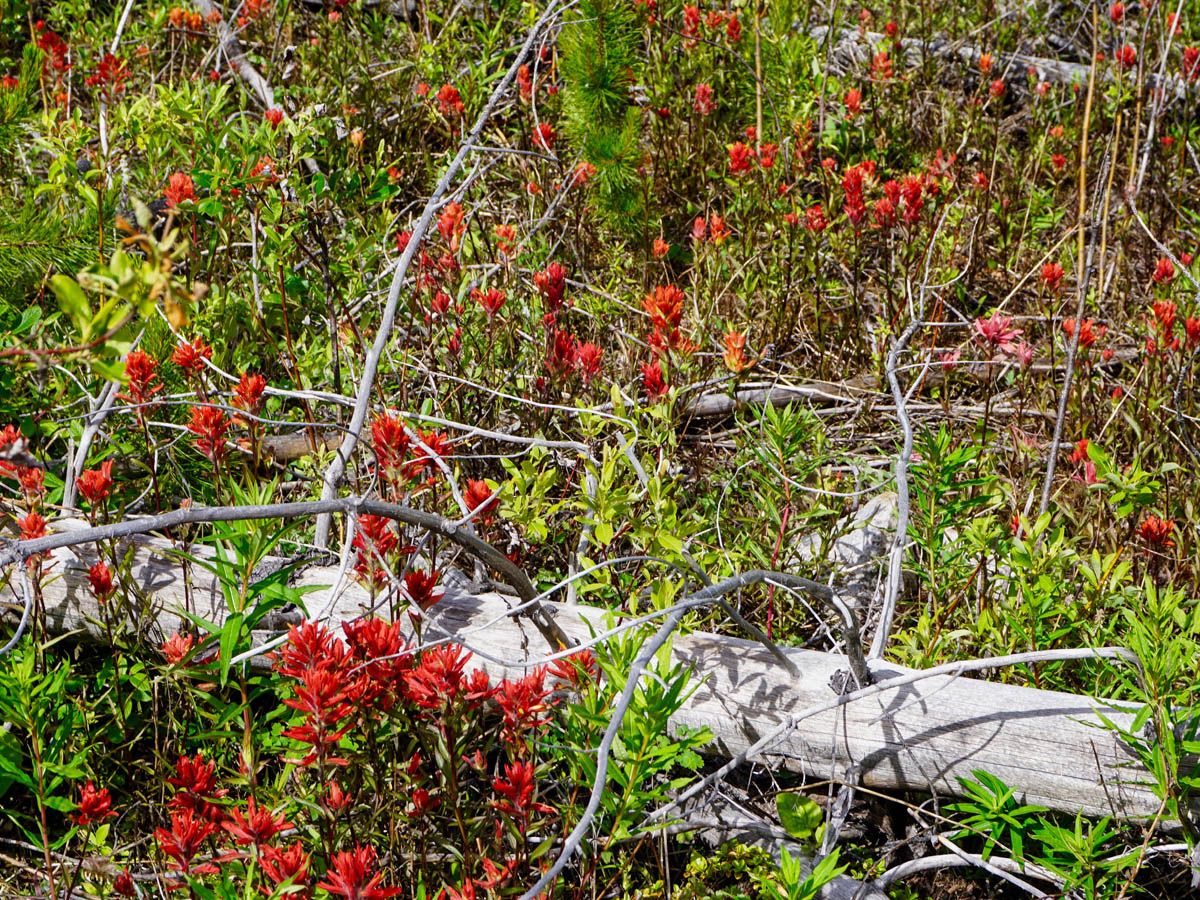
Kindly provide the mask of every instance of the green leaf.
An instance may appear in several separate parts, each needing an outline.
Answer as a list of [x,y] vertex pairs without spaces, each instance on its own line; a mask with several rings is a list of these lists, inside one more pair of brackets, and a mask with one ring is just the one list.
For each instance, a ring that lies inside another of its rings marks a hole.
[[785,792],[777,795],[776,804],[781,823],[787,832],[797,839],[809,838],[824,821],[824,811],[816,802],[802,794],[794,792]]
[[51,286],[59,302],[60,308],[73,320],[85,341],[89,336],[90,327],[93,317],[90,305],[84,292],[78,283],[72,278],[62,274],[54,276],[51,280]]

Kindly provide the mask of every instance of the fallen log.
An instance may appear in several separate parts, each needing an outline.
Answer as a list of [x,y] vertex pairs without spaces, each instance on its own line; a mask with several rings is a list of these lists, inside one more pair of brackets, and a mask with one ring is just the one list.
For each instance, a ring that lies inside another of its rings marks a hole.
[[[801,726],[784,735],[767,756],[772,763],[817,779],[843,779],[853,771],[865,787],[960,796],[960,779],[982,768],[1011,785],[1023,800],[1063,812],[1150,820],[1161,804],[1149,786],[1150,777],[1119,737],[1101,726],[1100,714],[1127,728],[1133,714],[1110,703],[1076,695],[988,682],[967,677],[939,676],[887,690],[887,680],[912,671],[877,661],[872,672],[881,692],[804,719]],[[833,685],[843,683],[847,662],[842,655],[794,649],[785,651],[802,675],[796,680],[764,646],[746,640],[703,633],[676,636],[673,656],[694,668],[701,685],[673,720],[673,726],[706,727],[713,733],[708,752],[727,758],[737,755],[794,714],[837,698]],[[548,648],[536,629],[508,614],[514,599],[495,592],[470,593],[461,578],[446,580],[446,597],[426,615],[426,637],[448,637],[504,663],[477,659],[493,676],[516,675],[542,659]],[[135,537],[132,582],[149,599],[153,629],[166,636],[184,625],[182,606],[216,623],[226,614],[220,588],[206,571],[193,567],[188,585],[167,540]],[[99,610],[87,586],[86,572],[95,555],[90,546],[53,550],[41,594],[48,628],[56,634],[76,633],[104,640]],[[313,566],[298,573],[295,584],[324,587],[305,596],[309,613],[326,615],[334,624],[355,619],[370,608],[369,594],[347,579],[336,592],[327,589],[338,582],[338,568]],[[582,641],[604,627],[607,613],[594,607],[546,604],[569,637]],[[0,595],[11,616],[23,606],[19,580],[10,576]],[[298,613],[273,621],[274,635],[301,618]],[[83,528],[83,523],[59,521],[57,530]]]

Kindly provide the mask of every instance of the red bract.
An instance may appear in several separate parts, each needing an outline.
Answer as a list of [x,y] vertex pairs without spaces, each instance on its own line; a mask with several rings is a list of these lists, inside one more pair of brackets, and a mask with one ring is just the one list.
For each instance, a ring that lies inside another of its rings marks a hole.
[[436,569],[428,571],[415,569],[405,574],[404,580],[405,591],[412,602],[423,610],[427,610],[442,600],[445,593],[437,588],[440,573]]
[[1134,68],[1137,62],[1137,51],[1135,47],[1127,44],[1120,48],[1116,54],[1116,59],[1121,68],[1126,69]]
[[452,253],[457,251],[461,237],[465,230],[465,213],[460,203],[450,202],[444,208],[438,217],[438,231],[447,244]]
[[711,114],[715,108],[714,93],[711,85],[705,83],[701,83],[696,85],[693,109],[698,115],[707,116]]
[[731,174],[741,174],[752,170],[755,157],[754,149],[740,141],[728,146],[729,170]]
[[235,808],[231,812],[229,820],[221,826],[232,836],[236,843],[243,845],[253,844],[261,848],[281,832],[294,827],[292,823],[288,822],[282,812],[277,816],[269,810],[258,806],[256,799],[252,796],[247,800],[245,812]]
[[309,858],[298,841],[290,847],[282,849],[271,847],[264,848],[258,863],[274,887],[301,887],[300,891],[292,891],[281,895],[296,900],[306,900],[311,895],[307,889]]
[[372,847],[358,845],[352,850],[335,853],[323,881],[317,885],[333,895],[352,900],[384,900],[400,893],[400,888],[383,888],[378,886],[383,877],[382,873],[375,873],[376,853]]
[[[117,394],[119,398],[138,405],[150,403],[155,394],[163,390],[163,385],[158,381],[157,362],[143,351],[136,349],[128,354],[125,363],[125,374],[128,380],[128,393]],[[138,416],[143,413],[139,409]]]
[[378,588],[388,584],[388,565],[389,559],[399,546],[399,538],[393,529],[391,520],[384,517],[365,514],[359,517],[357,530],[351,547],[357,551],[354,569],[359,578]]
[[97,789],[90,779],[81,790],[76,811],[72,817],[77,826],[84,827],[100,823],[106,818],[117,815],[111,809],[112,802],[110,792],[105,788]]
[[816,204],[805,211],[805,227],[810,231],[814,233],[819,233],[825,230],[828,226],[828,222],[821,204]]
[[85,79],[85,84],[90,87],[99,87],[102,98],[109,103],[124,90],[125,83],[130,76],[125,60],[110,53],[105,53],[100,60],[94,73]]
[[102,505],[109,497],[114,482],[111,476],[113,461],[108,459],[97,469],[85,470],[78,478],[76,484],[79,494],[94,507]]
[[725,222],[722,216],[714,213],[710,217],[708,226],[709,230],[709,239],[713,244],[720,245],[730,236],[731,231]]
[[643,392],[649,401],[653,402],[659,400],[669,392],[669,385],[663,375],[661,364],[656,361],[648,363],[641,364],[641,376]]
[[585,387],[601,373],[603,357],[603,350],[593,343],[587,342],[578,345],[575,352],[575,364]]
[[178,665],[190,654],[195,645],[195,638],[191,635],[187,635],[177,632],[165,640],[161,646],[160,650],[169,665]]
[[260,374],[243,373],[234,392],[234,405],[248,413],[254,416],[259,411],[266,386],[266,379]]
[[860,164],[847,169],[843,175],[842,184],[844,195],[844,211],[854,226],[859,226],[864,219],[867,211],[864,199],[864,185],[868,171]]
[[545,269],[534,274],[534,284],[542,298],[545,312],[553,314],[563,307],[565,296],[567,269],[559,262],[550,262]]
[[1200,79],[1200,47],[1185,47],[1182,52],[1182,76],[1189,81],[1195,81]]
[[734,330],[730,330],[724,337],[724,345],[723,360],[727,368],[734,373],[742,372],[749,365],[745,357],[746,333]]
[[1155,515],[1149,515],[1139,524],[1138,534],[1145,542],[1153,547],[1162,548],[1169,548],[1175,546],[1171,536],[1174,530],[1174,521],[1169,519],[1165,520]]
[[102,559],[90,567],[88,573],[88,580],[92,591],[98,602],[104,603],[111,597],[114,591],[114,585],[111,571]]
[[978,339],[982,343],[1007,353],[1011,351],[1023,331],[1015,327],[1012,318],[996,311],[988,318],[981,317],[975,320],[974,327]]
[[1110,20],[1115,24],[1120,24],[1124,21],[1126,9],[1122,2],[1114,2],[1111,6],[1109,12]]
[[212,358],[212,349],[200,336],[189,342],[181,342],[174,351],[171,357],[171,361],[183,369],[190,376],[196,376],[204,370],[204,360]]
[[303,673],[301,683],[295,686],[295,697],[284,701],[287,706],[300,712],[306,717],[303,724],[283,731],[282,736],[310,746],[303,759],[292,761],[299,765],[306,766],[318,761],[323,765],[347,765],[349,761],[332,755],[341,739],[350,729],[346,721],[351,714],[346,679],[342,672],[326,668],[315,668]]
[[366,617],[344,625],[343,629],[354,659],[363,665],[360,692],[358,698],[363,707],[370,708],[377,706],[382,709],[391,709],[401,686],[403,673],[412,667],[413,659],[398,622],[388,622],[376,617]]
[[468,479],[466,489],[463,493],[463,498],[468,510],[473,513],[479,510],[473,519],[481,524],[487,524],[494,520],[495,512],[495,506],[493,502],[494,493],[485,481],[480,480]]
[[176,209],[182,202],[197,200],[193,179],[185,173],[177,172],[169,177],[168,184],[164,191],[164,197],[172,210]]
[[421,445],[414,448],[414,458],[406,464],[403,471],[406,477],[414,479],[418,478],[425,474],[431,477],[438,470],[437,460],[453,457],[453,447],[447,434],[439,432],[428,432],[422,431],[417,434]]
[[275,662],[276,671],[299,680],[308,669],[325,667],[341,668],[349,658],[346,645],[324,625],[315,621],[306,621],[302,625],[290,627],[287,642]]
[[1184,324],[1185,333],[1189,346],[1195,346],[1200,344],[1200,317],[1187,317]]
[[1176,320],[1178,308],[1174,302],[1168,301],[1155,301],[1151,308],[1156,325],[1164,337],[1171,337]]
[[910,226],[914,225],[919,221],[924,202],[923,197],[923,183],[921,177],[914,175],[909,175],[904,178],[900,186],[900,193],[903,206],[903,217],[905,224]]
[[455,644],[446,644],[424,651],[416,668],[405,674],[405,690],[408,697],[416,706],[428,710],[445,710],[450,708],[462,693],[464,682],[464,669],[471,656],[470,652]]
[[275,108],[270,108],[264,112],[264,118],[273,129],[277,128],[282,123],[284,116],[282,110]]
[[492,288],[485,291],[476,288],[471,291],[471,296],[485,311],[489,319],[494,319],[506,301],[506,294],[503,290]]
[[192,407],[188,430],[197,437],[195,441],[197,449],[215,464],[219,463],[226,453],[224,436],[231,424],[222,410],[211,406]]
[[219,871],[216,866],[205,864],[193,867],[192,862],[206,840],[218,832],[218,826],[204,819],[197,819],[191,808],[172,813],[171,829],[158,828],[155,832],[155,836],[163,853],[174,860],[174,867],[179,871],[186,874],[214,874]]
[[382,413],[374,419],[371,427],[372,443],[378,469],[382,477],[393,482],[399,474],[401,468],[407,459],[410,445],[410,441],[401,419]]
[[534,128],[532,132],[532,140],[534,147],[544,150],[548,152],[552,152],[557,139],[557,134],[552,126],[546,122],[540,122]]
[[457,118],[463,114],[465,107],[458,89],[451,84],[444,84],[438,91],[435,98],[442,115],[449,119]]
[[1041,279],[1044,285],[1053,293],[1058,293],[1061,289],[1065,272],[1063,268],[1060,264],[1053,262],[1044,264],[1041,270]]
[[25,541],[38,539],[47,535],[47,521],[39,512],[31,512],[17,520],[20,536],[20,540]]
[[[1097,326],[1092,318],[1082,320],[1080,327],[1079,346],[1085,348],[1092,346],[1095,342],[1104,336],[1107,330],[1106,326]],[[1076,328],[1076,320],[1072,317],[1064,320],[1062,328],[1068,338],[1073,338]]]
[[642,304],[643,308],[649,315],[652,323],[656,328],[667,329],[677,328],[680,324],[682,319],[682,304],[685,296],[682,290],[673,285],[657,286],[653,292],[645,297]]
[[585,649],[554,661],[549,666],[549,674],[578,688],[585,680],[594,681],[599,677],[599,668],[594,652],[589,649]]
[[520,98],[523,102],[528,102],[532,99],[534,88],[534,84],[530,68],[528,64],[522,64],[518,69],[516,80],[518,85]]
[[115,894],[124,897],[138,897],[135,883],[129,870],[125,869],[113,880],[113,890]]
[[1175,266],[1169,258],[1163,257],[1158,260],[1152,278],[1153,283],[1158,284],[1168,284],[1175,278]]
[[514,681],[504,680],[496,689],[495,700],[503,715],[502,740],[508,744],[515,744],[528,732],[541,727],[549,721],[549,707],[546,701],[550,691],[545,684],[546,669],[539,667],[523,678]]
[[844,98],[844,103],[846,107],[846,115],[848,119],[852,119],[856,118],[860,115],[862,108],[862,94],[860,89],[856,88],[851,88],[847,92]]
[[520,832],[525,832],[530,814],[534,812],[549,814],[555,812],[551,806],[533,801],[536,784],[534,764],[526,761],[505,764],[503,778],[497,776],[493,781],[493,789],[503,800],[494,801],[495,808],[500,812],[514,819]]

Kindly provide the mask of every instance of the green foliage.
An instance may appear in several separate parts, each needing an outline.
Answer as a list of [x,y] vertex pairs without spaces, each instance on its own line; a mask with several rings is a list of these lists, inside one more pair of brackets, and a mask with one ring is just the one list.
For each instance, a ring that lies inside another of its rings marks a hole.
[[561,58],[560,67],[564,82],[564,130],[587,162],[596,167],[595,191],[608,222],[624,231],[635,231],[640,225],[642,199],[637,168],[640,162],[640,111],[631,102],[630,92],[635,83],[639,66],[636,54],[638,35],[636,13],[632,6],[619,0],[582,0],[559,38]]

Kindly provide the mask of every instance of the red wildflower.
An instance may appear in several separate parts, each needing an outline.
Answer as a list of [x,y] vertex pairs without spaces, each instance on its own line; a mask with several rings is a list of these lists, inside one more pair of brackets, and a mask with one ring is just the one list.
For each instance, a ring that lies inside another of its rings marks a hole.
[[135,884],[129,869],[125,869],[113,880],[113,890],[115,894],[124,897],[137,897],[137,892]]
[[1137,49],[1131,45],[1126,44],[1117,51],[1116,55],[1116,59],[1121,68],[1126,69],[1134,68],[1137,62]]
[[674,329],[680,325],[682,318],[682,304],[685,296],[682,290],[673,285],[657,286],[653,292],[645,297],[642,304],[644,310],[649,314],[652,323],[656,328],[667,329]]
[[773,143],[764,143],[759,147],[758,156],[760,166],[764,169],[771,169],[774,167],[775,159],[779,149],[777,144]]
[[989,318],[978,317],[974,323],[974,329],[980,342],[1009,353],[1022,333],[1021,329],[1014,327],[1013,318],[994,311]]
[[236,808],[232,810],[229,821],[223,823],[223,828],[232,836],[236,843],[244,845],[253,844],[260,848],[271,841],[276,835],[285,830],[293,828],[293,824],[287,821],[282,813],[277,816],[269,810],[258,806],[256,799],[252,796],[247,800],[245,813]]
[[1163,257],[1158,260],[1152,278],[1153,283],[1158,284],[1168,284],[1175,278],[1175,268],[1172,262],[1169,258]]
[[415,569],[406,573],[404,580],[405,591],[412,602],[423,610],[427,610],[442,600],[445,593],[437,588],[440,573],[436,569],[429,571]]
[[506,292],[497,288],[492,288],[485,291],[477,288],[471,291],[471,296],[485,311],[489,319],[494,319],[503,306],[506,300]]
[[1110,7],[1109,14],[1110,20],[1115,24],[1119,25],[1124,21],[1126,8],[1123,2],[1114,2]]
[[158,828],[155,832],[155,836],[163,853],[173,859],[175,868],[184,873],[191,874],[213,874],[218,871],[217,867],[209,864],[193,867],[191,863],[205,842],[218,831],[218,826],[204,819],[197,819],[190,808],[172,813],[171,829]]
[[438,231],[446,242],[451,252],[457,252],[461,237],[465,230],[465,213],[460,203],[450,201],[443,209],[438,218]]
[[317,885],[331,894],[351,900],[384,900],[400,893],[400,888],[383,888],[378,886],[383,877],[382,873],[375,873],[376,853],[372,847],[357,845],[353,850],[336,852],[322,882]]
[[472,479],[468,479],[466,489],[463,493],[464,501],[469,511],[473,513],[479,510],[474,520],[486,525],[494,519],[495,507],[493,500],[495,495],[485,481]]
[[701,116],[709,116],[714,110],[715,106],[713,89],[708,83],[700,83],[696,85],[693,106],[694,111]]
[[440,88],[435,96],[440,111],[447,119],[456,118],[462,115],[465,109],[460,93],[456,87],[448,83]]
[[[1082,320],[1080,327],[1079,346],[1085,348],[1092,346],[1095,342],[1104,336],[1107,330],[1106,326],[1097,326],[1092,318]],[[1069,339],[1074,337],[1076,326],[1076,320],[1072,317],[1064,320],[1063,325],[1063,330]]]
[[111,571],[103,560],[99,560],[89,568],[88,579],[91,589],[98,602],[104,603],[111,597],[114,591],[114,585]]
[[257,414],[261,405],[266,386],[266,379],[260,374],[243,373],[234,392],[234,405],[252,415]]
[[910,175],[904,178],[900,186],[900,192],[903,205],[903,214],[904,222],[910,226],[914,225],[919,221],[924,202],[923,195],[923,182],[920,176]]
[[1053,293],[1057,294],[1061,289],[1065,272],[1063,268],[1059,263],[1053,262],[1049,262],[1042,266],[1041,273],[1041,279],[1043,284]]
[[226,454],[224,436],[230,425],[223,410],[209,406],[192,407],[188,430],[196,436],[196,448],[216,465]]
[[347,760],[331,755],[350,728],[347,720],[351,713],[349,686],[342,671],[322,667],[310,669],[303,673],[299,684],[294,687],[294,697],[284,701],[285,705],[302,713],[305,719],[303,724],[283,731],[282,736],[310,746],[303,758],[292,761],[301,766],[307,766],[319,760],[324,766],[348,764]]
[[471,656],[470,652],[455,644],[444,644],[427,650],[422,654],[418,665],[404,676],[406,694],[411,702],[421,709],[432,710],[448,709],[461,695],[464,685],[464,669]]
[[516,78],[519,90],[519,94],[522,101],[529,102],[532,98],[534,89],[534,85],[531,70],[528,64],[522,64],[518,69]]
[[[398,690],[402,683],[402,673],[412,667],[413,659],[399,622],[389,622],[372,616],[345,623],[343,629],[354,658],[364,664],[364,672],[362,701],[367,707],[377,703],[384,709],[392,708]],[[345,802],[339,785],[336,793]],[[334,799],[331,787],[330,803]]]
[[595,681],[599,676],[599,667],[594,653],[591,649],[586,649],[556,660],[550,664],[549,673],[558,679],[574,686],[579,687],[585,679],[589,681]]
[[737,43],[741,37],[741,26],[737,14],[734,13],[729,15],[726,25],[726,35],[728,40],[732,43]]
[[864,189],[865,181],[868,171],[860,164],[846,169],[843,175],[842,184],[844,195],[844,203],[843,207],[852,224],[857,227],[864,219],[867,211],[864,200]]
[[23,517],[16,519],[20,534],[20,540],[25,541],[38,539],[47,535],[47,521],[39,512],[30,512]]
[[381,587],[388,582],[388,572],[384,565],[399,545],[399,539],[391,525],[391,520],[385,517],[366,514],[359,516],[358,525],[352,546],[357,552],[354,571],[363,580],[376,587]]
[[1189,81],[1195,81],[1200,78],[1200,47],[1185,47],[1182,52],[1182,76]]
[[76,486],[79,493],[93,508],[101,505],[109,498],[114,481],[111,476],[113,464],[113,460],[107,460],[97,469],[85,470],[77,479]]
[[534,284],[542,297],[545,310],[549,313],[556,313],[564,304],[567,270],[560,262],[550,262],[544,270],[534,273]]
[[502,681],[496,691],[495,700],[503,715],[502,740],[507,744],[514,744],[527,732],[540,728],[549,721],[549,706],[547,701],[550,691],[545,684],[546,669],[540,667],[521,679]]
[[592,342],[579,343],[575,349],[574,360],[575,366],[578,371],[585,386],[589,385],[600,373],[602,369],[603,350]]
[[992,98],[997,100],[1003,97],[1006,90],[1006,85],[1003,79],[997,79],[992,81],[989,87],[989,93]]
[[814,233],[819,233],[825,230],[829,224],[821,204],[816,204],[805,210],[805,227],[810,231]]
[[139,349],[135,349],[128,354],[125,363],[125,374],[128,381],[128,394],[118,394],[118,397],[137,405],[143,405],[150,402],[155,394],[163,390],[163,385],[158,381],[157,368],[158,362]]
[[1175,525],[1174,521],[1169,519],[1165,520],[1155,515],[1149,515],[1139,524],[1138,534],[1146,543],[1152,546],[1162,548],[1169,548],[1175,546],[1171,537]]
[[282,123],[284,116],[283,111],[275,107],[265,110],[264,118],[271,127],[273,129],[277,128]]
[[410,445],[410,439],[401,419],[385,414],[378,415],[373,421],[371,427],[372,441],[377,469],[381,476],[389,481],[395,481],[408,456]]
[[656,362],[641,364],[642,389],[649,401],[653,402],[659,400],[669,392],[669,386],[663,375],[660,362]]
[[288,640],[275,662],[275,668],[280,673],[296,679],[302,678],[304,672],[312,668],[340,668],[347,660],[347,646],[324,625],[315,621],[307,621],[299,626],[292,626],[289,630]]
[[164,191],[164,197],[167,201],[170,209],[175,210],[184,202],[197,200],[193,179],[187,173],[176,172],[169,177],[168,184]]
[[212,348],[200,337],[196,337],[190,342],[181,342],[172,353],[171,361],[182,369],[190,376],[196,376],[204,370],[204,360],[212,358]]
[[424,431],[419,431],[418,436],[420,442],[415,450],[415,458],[405,465],[404,474],[410,478],[419,478],[424,472],[430,476],[438,469],[438,459],[453,457],[453,447],[448,436],[442,432]]
[[[298,841],[290,847],[281,850],[275,847],[265,847],[259,859],[260,866],[270,881],[276,888],[285,887],[307,888],[309,858]],[[307,890],[289,892],[281,895],[298,900],[306,900],[309,895]]]
[[982,53],[979,58],[978,63],[979,71],[985,76],[990,74],[994,65],[994,57],[989,53]]
[[846,93],[844,99],[844,103],[846,107],[846,115],[847,119],[854,119],[858,117],[862,110],[862,91],[858,88],[851,88]]
[[1067,162],[1066,156],[1060,153],[1054,153],[1051,158],[1051,162],[1056,171],[1061,172]]
[[740,174],[752,170],[755,157],[753,148],[740,141],[728,146],[729,170],[731,174]]
[[557,138],[557,134],[554,128],[547,122],[538,122],[532,132],[532,140],[534,147],[544,150],[552,154]]
[[521,833],[525,832],[530,814],[534,812],[549,814],[555,812],[551,806],[533,801],[536,784],[534,763],[526,761],[520,761],[513,763],[506,763],[504,769],[504,777],[494,777],[493,788],[504,800],[493,801],[495,808],[500,812],[514,819]]
[[746,332],[731,330],[724,335],[724,348],[723,359],[726,366],[731,372],[738,373],[749,366],[745,356]]
[[1164,336],[1168,337],[1172,334],[1177,315],[1177,305],[1170,301],[1155,301],[1152,305],[1152,312],[1157,326]]
[[191,653],[195,645],[195,639],[193,635],[176,632],[161,644],[160,650],[169,665],[178,665]]
[[1184,324],[1185,332],[1189,346],[1194,346],[1200,344],[1200,317],[1187,317]]
[[709,219],[708,226],[709,240],[713,243],[719,245],[723,243],[732,233],[729,227],[727,226],[723,217],[714,213]]
[[90,779],[81,790],[76,812],[71,816],[76,825],[84,827],[102,822],[106,818],[117,815],[111,808],[112,799],[109,790],[105,788],[97,789]]
[[894,75],[893,64],[888,51],[880,51],[873,56],[871,68],[871,80],[879,82],[884,82],[890,80]]
[[94,73],[85,79],[85,84],[90,87],[98,87],[102,97],[106,102],[110,102],[123,91],[130,74],[125,60],[106,52],[100,60]]

